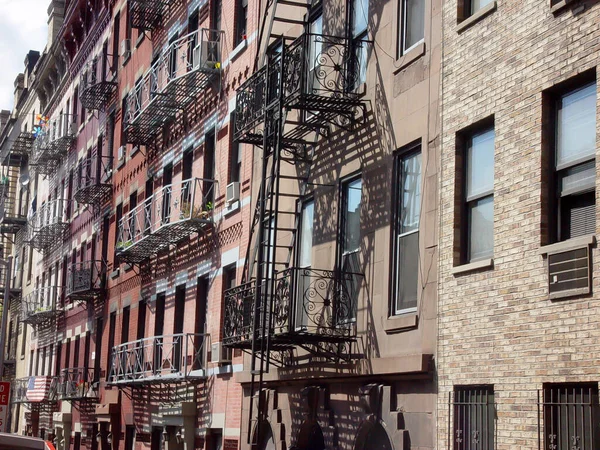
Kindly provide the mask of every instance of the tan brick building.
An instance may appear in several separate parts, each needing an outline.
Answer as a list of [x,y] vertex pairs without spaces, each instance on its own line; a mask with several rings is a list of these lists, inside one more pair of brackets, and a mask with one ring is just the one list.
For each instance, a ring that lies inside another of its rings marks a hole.
[[597,81],[600,5],[592,1],[475,1],[449,0],[443,6],[442,155],[441,170],[438,370],[439,374],[438,444],[443,449],[598,449],[598,441],[599,321],[598,287],[597,212]]

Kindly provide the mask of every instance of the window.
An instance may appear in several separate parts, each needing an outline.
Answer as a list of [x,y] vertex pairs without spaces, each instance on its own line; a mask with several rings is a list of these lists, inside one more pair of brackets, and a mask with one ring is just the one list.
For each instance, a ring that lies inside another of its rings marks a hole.
[[124,308],[123,309],[121,327],[121,344],[125,343],[129,341],[130,314],[130,307],[128,306]]
[[459,0],[459,9],[458,14],[459,22],[475,14],[489,4],[493,3],[494,0]]
[[347,278],[348,274],[360,273],[359,264],[359,255],[361,239],[360,224],[360,213],[362,201],[362,179],[359,177],[344,182],[342,186],[342,201],[341,203],[342,211],[341,262],[341,271],[344,275],[344,281],[341,287],[347,291],[343,297],[349,299],[351,303],[348,307],[348,314],[347,321],[354,321],[356,317],[357,302],[358,296],[357,282],[352,278]]
[[396,212],[394,236],[395,254],[394,260],[395,264],[395,292],[393,310],[393,314],[415,311],[417,306],[418,293],[419,257],[419,232],[421,205],[421,155],[420,146],[416,149],[411,149],[397,158],[396,167],[396,183],[398,190],[396,201]]
[[130,234],[126,233],[124,227],[121,227],[121,221],[123,213],[123,207],[122,203],[117,205],[116,209],[115,224],[117,232],[115,234],[115,250],[113,260],[113,270],[117,269],[120,263],[117,252],[117,249],[119,245],[119,239],[121,239],[121,245],[126,242],[133,238]]
[[232,288],[236,287],[236,264],[232,264],[223,268],[223,290],[225,291]]
[[115,361],[113,361],[113,357],[114,357],[113,353],[115,340],[116,318],[116,312],[112,312],[110,315],[109,328],[108,345],[109,365],[109,369],[106,375],[107,382],[110,378],[111,368],[115,365]]
[[314,228],[314,200],[311,199],[304,202],[302,206],[300,229],[300,233],[298,241],[298,266],[299,270],[297,292],[296,312],[295,325],[296,330],[307,328],[309,320],[308,315],[312,305],[308,303],[310,296],[312,258]]
[[467,450],[476,448],[483,450],[494,450],[494,444],[495,412],[494,395],[494,391],[493,386],[458,386],[454,388],[453,411],[454,424],[453,429],[454,450]]
[[203,171],[203,176],[204,180],[202,192],[203,192],[204,198],[207,203],[212,203],[214,199],[214,194],[213,183],[207,180],[213,180],[215,176],[215,157],[216,137],[215,130],[213,129],[205,135]]
[[234,45],[238,46],[237,45],[247,38],[247,28],[248,6],[248,0],[236,0],[235,23],[235,40]]
[[553,189],[556,194],[555,202],[558,219],[556,226],[556,240],[561,241],[588,234],[594,234],[596,230],[595,209],[595,171],[596,135],[596,84],[592,83],[560,96],[556,101],[554,147],[555,185]]
[[125,440],[125,450],[134,450],[135,438],[135,426],[133,425],[126,425]]
[[112,60],[112,66],[115,72],[119,71],[118,70],[119,56],[120,47],[119,49],[120,39],[120,13],[116,13],[113,25],[113,37]]
[[425,0],[401,0],[400,39],[400,56],[404,54],[416,46],[424,40],[425,12]]
[[242,150],[241,145],[238,141],[234,140],[235,126],[235,111],[230,116],[230,141],[229,164],[229,182],[241,182],[242,157]]
[[137,326],[136,339],[143,339],[145,336],[146,322],[147,306],[147,302],[145,299],[141,299],[138,305],[138,317]]
[[597,449],[600,442],[599,411],[599,396],[597,383],[576,383],[572,384],[545,384],[543,390],[543,421],[544,449],[567,449],[576,448],[580,450],[592,450]]
[[493,127],[476,131],[466,136],[465,145],[465,184],[464,189],[465,215],[464,219],[467,225],[463,227],[465,247],[462,249],[464,253],[463,264],[492,257],[493,253],[494,176],[494,147],[495,133]]
[[221,30],[222,5],[222,0],[212,0],[211,5],[210,28],[213,30]]
[[369,8],[369,0],[351,0],[350,17],[352,45],[354,56],[353,60],[356,67],[354,67],[352,77],[354,84],[352,88],[356,89],[361,85],[366,82],[367,52],[366,43],[368,26]]

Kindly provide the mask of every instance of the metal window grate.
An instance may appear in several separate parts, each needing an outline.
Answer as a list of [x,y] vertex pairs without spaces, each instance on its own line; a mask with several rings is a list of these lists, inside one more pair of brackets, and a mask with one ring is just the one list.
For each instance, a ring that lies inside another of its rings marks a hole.
[[568,293],[579,294],[586,294],[590,292],[590,265],[589,248],[582,248],[548,255],[548,263],[549,293],[551,297],[564,295]]
[[599,402],[598,387],[596,383],[579,383],[575,384],[551,384],[544,386],[543,390],[538,392],[538,421],[539,441],[538,448],[550,450],[596,450],[600,444]]
[[[449,442],[453,442],[452,449],[457,450],[490,450],[494,449],[495,422],[496,418],[493,386],[466,386],[464,387],[455,387],[454,392],[449,392],[448,407],[448,433],[454,433],[449,437]],[[453,425],[449,422],[453,420]]]

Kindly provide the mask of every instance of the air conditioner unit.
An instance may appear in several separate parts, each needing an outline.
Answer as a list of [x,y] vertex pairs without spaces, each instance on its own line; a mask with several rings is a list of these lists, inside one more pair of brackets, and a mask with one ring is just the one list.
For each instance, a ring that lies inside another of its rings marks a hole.
[[217,343],[212,343],[211,348],[211,363],[223,364],[227,363],[231,363],[231,350],[223,346],[221,342],[215,342]]
[[126,146],[125,145],[118,147],[118,160],[120,161],[124,159],[125,157],[126,150]]
[[125,39],[121,41],[120,52],[120,56],[124,58],[126,58],[130,55],[131,51],[131,40],[129,39]]
[[68,131],[69,135],[74,135],[77,133],[78,127],[77,122],[73,122],[69,124],[69,128]]
[[238,182],[232,182],[227,185],[226,190],[226,203],[231,204],[239,200],[240,194],[240,183]]
[[213,41],[203,41],[201,49],[201,59],[200,64],[202,68],[212,69],[216,69],[218,63],[220,64],[219,46],[219,42]]

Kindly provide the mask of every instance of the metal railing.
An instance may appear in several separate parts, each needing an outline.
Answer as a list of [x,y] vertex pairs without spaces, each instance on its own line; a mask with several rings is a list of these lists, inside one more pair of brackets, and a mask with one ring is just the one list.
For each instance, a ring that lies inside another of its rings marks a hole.
[[12,383],[12,403],[25,403],[38,404],[52,402],[56,401],[57,397],[57,378],[49,376],[34,376],[15,379]]
[[95,371],[91,368],[77,367],[79,368],[70,368],[62,369],[57,381],[57,387],[56,392],[59,400],[95,400],[99,398],[98,383],[95,379]]
[[69,226],[69,218],[71,201],[64,199],[56,199],[45,203],[29,218],[28,223],[26,241],[35,248],[41,250],[45,250],[62,242],[65,233]]
[[283,53],[272,54],[267,65],[255,73],[237,89],[235,138],[238,139],[264,119],[266,105],[279,100],[283,88],[283,106],[317,112],[336,113],[343,112],[360,101],[357,87],[366,70],[366,53],[371,42],[364,40],[318,34],[304,33],[285,47]]
[[[290,268],[278,273],[274,282],[274,294],[269,294],[268,282],[261,286],[261,297],[266,296],[271,302],[259,306],[258,313],[268,315],[259,317],[259,323],[270,323],[270,334],[274,343],[279,338],[292,342],[295,336],[302,340],[329,341],[341,341],[355,339],[356,328],[353,322],[355,317],[362,274],[307,268]],[[246,344],[251,340],[255,309],[256,281],[250,282],[225,291],[224,344],[233,346]],[[258,331],[257,339],[265,338],[267,333]]]
[[195,232],[201,231],[213,222],[214,208],[213,204],[215,180],[211,180],[199,178],[192,178],[165,186],[151,196],[142,203],[122,217],[118,225],[118,234],[117,251],[124,257],[131,256],[135,259],[144,259],[160,251],[169,245],[179,242]]
[[95,155],[89,157],[81,160],[76,166],[74,176],[74,191],[73,195],[74,199],[80,203],[87,204],[99,204],[109,196],[112,191],[112,184],[108,181],[112,171],[113,161],[112,157],[106,157]]
[[51,320],[64,311],[59,305],[62,293],[62,288],[56,286],[39,288],[35,290],[23,297],[21,304],[21,318],[22,322],[35,325]]
[[76,116],[69,114],[60,114],[43,125],[34,142],[32,153],[32,165],[36,166],[38,171],[42,174],[55,167],[60,159],[65,156],[75,139],[77,131]]
[[6,142],[2,147],[0,151],[0,160],[3,165],[16,167],[20,167],[24,159],[28,157],[31,153],[35,139],[32,133],[28,131],[21,131],[18,135],[12,142],[10,141]]
[[65,294],[71,297],[92,298],[101,294],[104,287],[105,279],[107,270],[105,262],[100,260],[88,261],[71,264],[68,268],[67,273],[67,284]]
[[[448,403],[448,436],[452,443],[450,448],[454,450],[495,450],[494,442],[495,434],[496,410],[493,388],[486,386],[459,387],[453,392],[449,392]],[[451,429],[451,419],[454,423]]]
[[83,68],[80,75],[79,96],[81,104],[87,109],[104,110],[108,105],[115,93],[117,88],[116,73],[111,65],[112,61],[112,56],[105,54],[101,54],[91,59]]
[[201,379],[205,377],[207,343],[209,336],[204,334],[186,333],[156,336],[125,343],[114,347],[111,356],[111,365],[109,379],[109,384],[139,384],[157,382],[177,382],[192,379]]
[[220,73],[221,65],[223,32],[217,30],[199,29],[172,42],[163,50],[158,58],[146,73],[134,86],[127,96],[124,120],[129,142],[143,144],[144,139],[150,139],[158,129],[168,121],[174,118],[177,112],[185,107],[206,86],[212,75]]

